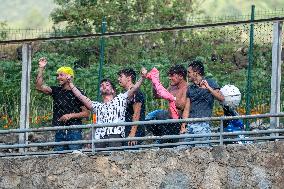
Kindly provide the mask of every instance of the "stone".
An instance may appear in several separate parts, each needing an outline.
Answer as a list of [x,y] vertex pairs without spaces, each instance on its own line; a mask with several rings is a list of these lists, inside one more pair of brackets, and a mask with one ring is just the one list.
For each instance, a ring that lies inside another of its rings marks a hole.
[[9,157],[0,159],[0,188],[63,188],[69,189],[82,188],[86,189],[99,188],[139,188],[144,189],[194,188],[259,188],[263,189],[270,188],[282,188],[284,181],[284,141],[277,141],[275,142],[267,142],[259,144],[240,145],[234,144],[225,146],[180,148],[155,150],[147,149],[135,152],[129,151],[124,151],[109,153],[97,153],[93,155],[71,154],[66,154],[49,156]]

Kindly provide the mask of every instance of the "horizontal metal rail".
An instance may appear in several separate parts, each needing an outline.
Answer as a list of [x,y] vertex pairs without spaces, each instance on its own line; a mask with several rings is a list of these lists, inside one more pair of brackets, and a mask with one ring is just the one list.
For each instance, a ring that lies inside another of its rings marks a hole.
[[[101,153],[105,152],[110,153],[111,151],[118,150],[131,150],[138,151],[144,148],[148,148],[175,147],[182,149],[183,148],[188,148],[193,147],[190,145],[203,144],[210,144],[211,146],[215,146],[214,143],[219,143],[219,140],[206,140],[204,141],[199,141],[181,142],[173,143],[153,144],[142,145],[130,146],[113,147],[101,148],[96,148],[96,152]],[[42,156],[57,155],[61,154],[74,153],[74,151],[72,150],[66,150],[62,151],[49,151],[41,152],[39,151],[35,152],[15,153],[0,153],[0,157],[4,157],[25,156]],[[225,139],[223,140],[226,142],[251,141],[268,139],[269,140],[280,139],[284,139],[284,136],[276,137],[265,137],[245,138]],[[81,152],[88,154],[92,154],[92,149],[82,149]]]
[[[205,134],[188,134],[174,135],[152,136],[140,137],[122,138],[118,138],[102,139],[94,140],[94,143],[115,142],[139,141],[156,140],[177,139],[191,138],[210,137],[219,137],[220,135],[225,136],[249,135],[263,134],[280,133],[284,133],[284,129],[273,129],[269,130],[247,131],[229,132]],[[76,141],[52,142],[39,143],[19,144],[4,145],[0,145],[0,149],[4,149],[23,148],[35,147],[56,146],[60,145],[81,144],[91,144],[93,140],[78,140]],[[282,137],[278,136],[274,136],[273,138],[278,137]],[[224,142],[227,139],[223,139]],[[219,139],[218,142],[220,142]]]
[[198,118],[178,119],[156,120],[143,121],[129,122],[111,123],[95,124],[78,125],[49,127],[36,128],[24,129],[14,129],[0,130],[0,134],[15,133],[35,132],[50,131],[62,130],[81,129],[97,128],[108,127],[127,126],[138,125],[143,125],[148,126],[146,125],[161,124],[169,123],[198,122],[202,122],[221,121],[239,119],[252,119],[261,118],[280,117],[284,117],[284,112],[282,112],[278,114],[268,114],[246,115],[232,116],[210,117]]
[[[219,141],[217,140],[207,140],[205,141],[197,141],[185,142],[173,143],[155,144],[140,145],[132,146],[111,147],[103,148],[96,148],[97,151],[102,152],[110,152],[114,150],[138,150],[143,148],[160,147],[170,147],[174,146],[183,145],[188,144],[186,145],[193,144],[201,144],[216,143]],[[69,150],[66,150],[62,151],[54,151],[40,152],[36,152],[18,153],[0,153],[0,157],[15,156],[37,155],[48,155],[55,154],[53,155],[61,154],[72,153],[75,151]],[[92,149],[82,149],[81,152],[88,152],[92,153]]]
[[[178,139],[180,140],[188,138],[195,139],[193,138],[207,137],[211,137],[211,140],[206,140],[202,141],[200,140],[187,142],[183,141],[173,143],[134,145],[136,146],[126,146],[102,148],[88,149],[83,149],[79,151],[86,152],[94,152],[118,150],[135,150],[145,148],[158,147],[170,147],[177,146],[201,144],[205,144],[216,145],[216,143],[222,144],[228,142],[236,142],[241,141],[246,142],[253,141],[271,140],[280,139],[280,140],[284,139],[284,136],[272,135],[274,136],[251,136],[252,135],[265,135],[273,133],[284,134],[284,129],[272,129],[264,130],[246,131],[226,132],[222,132],[222,128],[220,128],[220,132],[215,133],[203,134],[189,134],[173,135],[153,136],[122,138],[99,139],[99,140],[91,139],[93,140],[82,140],[74,141],[54,142],[34,143],[24,144],[1,144],[0,149],[14,149],[23,148],[40,147],[64,145],[77,144],[95,144],[105,142],[116,142],[139,141],[155,140]],[[1,130],[0,134],[16,133],[31,132],[54,131],[59,130],[95,128],[106,127],[112,127],[126,125],[143,125],[171,123],[193,122],[216,121],[221,121],[221,127],[224,120],[243,119],[268,118],[271,117],[284,117],[284,113],[282,112],[278,114],[265,114],[253,115],[231,116],[214,117],[198,118],[178,119],[158,120],[144,121],[132,122],[114,123],[100,124],[92,124],[75,126],[69,126],[49,127],[34,129],[17,129]],[[73,151],[63,151],[34,152],[8,153],[0,153],[0,157],[11,156],[36,155],[42,155],[55,154],[70,153]],[[240,135],[249,136],[244,138],[225,138],[227,137],[238,136]]]

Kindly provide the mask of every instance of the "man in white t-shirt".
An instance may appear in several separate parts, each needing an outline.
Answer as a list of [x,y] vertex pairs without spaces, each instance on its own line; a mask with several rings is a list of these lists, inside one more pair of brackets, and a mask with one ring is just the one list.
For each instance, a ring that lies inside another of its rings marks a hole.
[[[127,103],[128,98],[131,98],[141,85],[146,75],[147,70],[143,69],[141,71],[142,77],[131,89],[124,93],[118,94],[116,97],[116,90],[114,85],[109,79],[105,79],[100,82],[100,92],[102,96],[103,102],[92,101],[87,97],[82,94],[74,85],[71,81],[70,86],[74,94],[88,109],[93,111],[97,118],[97,124],[110,123],[116,123],[125,122],[125,115]],[[95,139],[120,138],[125,138],[125,126],[118,126],[116,127],[109,127],[97,128],[95,132]],[[100,143],[96,144],[96,148],[114,147],[122,145],[122,142],[109,142],[107,143]]]

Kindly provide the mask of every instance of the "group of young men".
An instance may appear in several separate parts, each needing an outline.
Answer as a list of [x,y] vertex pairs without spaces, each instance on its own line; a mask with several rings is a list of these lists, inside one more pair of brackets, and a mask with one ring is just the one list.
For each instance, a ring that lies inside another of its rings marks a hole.
[[[75,86],[73,82],[74,76],[74,71],[69,67],[60,67],[57,71],[57,79],[60,86],[44,86],[43,73],[48,61],[44,58],[39,59],[39,69],[36,84],[36,89],[43,93],[51,95],[53,99],[53,118],[52,125],[57,126],[81,125],[83,117],[89,117],[89,111],[96,115],[97,124],[110,123],[117,123],[139,121],[154,119],[169,119],[173,118],[172,111],[173,111],[172,104],[170,104],[169,110],[158,110],[151,113],[145,117],[145,96],[139,88],[145,79],[149,79],[149,72],[144,68],[141,69],[141,77],[136,83],[136,74],[134,70],[129,68],[118,71],[118,84],[125,89],[124,93],[117,94],[116,88],[113,82],[108,79],[103,79],[100,83],[100,93],[102,97],[102,102],[93,101],[86,96],[83,91]],[[215,81],[204,77],[204,65],[199,61],[193,61],[189,64],[187,69],[181,65],[173,65],[168,72],[168,76],[170,84],[166,92],[174,97],[174,107],[178,118],[185,119],[185,118],[208,117],[212,115],[213,104],[215,99],[223,102],[224,98],[219,87]],[[155,135],[174,135],[188,133],[194,133],[203,134],[211,132],[209,122],[197,122],[199,123],[166,124],[147,126],[139,125],[107,127],[97,128],[93,137],[96,139],[121,138],[130,137],[140,137],[145,135],[145,127]],[[82,140],[82,129],[73,129],[71,130],[58,130],[55,134],[55,142]],[[128,143],[118,142],[105,142],[96,144],[96,148],[115,147],[125,145],[133,146],[142,143],[131,139]],[[63,150],[77,150],[82,148],[82,145],[75,144],[67,145],[62,145],[54,147],[56,151]],[[159,92],[154,89],[154,96],[159,97],[156,93]],[[187,76],[190,81],[192,85],[187,84]]]

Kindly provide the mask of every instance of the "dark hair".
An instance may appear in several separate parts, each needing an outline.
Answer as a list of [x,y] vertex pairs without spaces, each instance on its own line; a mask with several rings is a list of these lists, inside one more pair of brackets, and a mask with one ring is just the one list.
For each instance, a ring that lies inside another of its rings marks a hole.
[[176,74],[182,76],[186,81],[187,72],[186,68],[182,65],[175,65],[173,66],[172,66],[168,72],[168,75],[171,75]]
[[199,60],[195,60],[193,61],[190,63],[189,63],[188,67],[192,67],[192,70],[199,73],[201,76],[204,76],[205,72],[204,70],[204,66],[202,62]]
[[136,72],[131,68],[126,68],[121,70],[117,73],[120,77],[121,74],[123,74],[128,77],[131,77],[132,82],[134,83],[136,80]]
[[103,82],[107,82],[110,83],[114,91],[116,92],[116,88],[114,84],[111,80],[106,78],[107,79],[102,79],[100,82],[101,85]]

